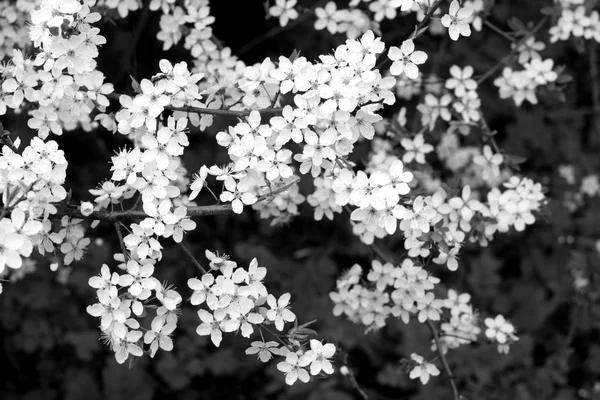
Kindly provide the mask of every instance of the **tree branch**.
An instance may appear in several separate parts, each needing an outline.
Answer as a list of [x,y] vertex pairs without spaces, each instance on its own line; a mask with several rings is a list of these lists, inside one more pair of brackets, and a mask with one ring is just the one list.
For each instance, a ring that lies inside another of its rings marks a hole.
[[433,15],[442,4],[445,0],[437,0],[437,2],[432,6],[429,9],[425,15],[422,21],[418,24],[416,29],[417,31],[424,27],[429,21],[432,17]]
[[[187,106],[177,107],[167,105],[165,109],[173,111],[179,111],[191,113],[220,116],[228,116],[239,117],[248,116],[253,111],[258,111],[262,115],[281,115],[283,108],[269,108],[259,109],[239,110],[217,109],[202,107]],[[117,101],[122,94],[113,92],[105,96]]]
[[253,111],[258,111],[262,115],[281,115],[283,108],[266,108],[262,109],[238,110],[215,109],[198,107],[188,106],[179,107],[169,106],[164,107],[169,110],[176,111],[180,111],[192,113],[212,115],[219,116],[232,116],[237,117],[248,116]]
[[[105,210],[95,211],[88,215],[83,215],[78,207],[60,203],[55,205],[58,211],[55,215],[60,216],[68,216],[72,218],[107,221],[112,223],[119,222],[130,222],[142,220],[150,216],[142,210],[109,211]],[[187,212],[187,217],[193,217],[228,214],[232,212],[232,208],[231,204],[223,204],[221,205],[212,205],[206,206],[188,207]]]
[[436,349],[442,362],[443,368],[447,375],[449,379],[453,394],[454,400],[460,400],[461,398],[455,383],[455,380],[448,363],[443,352],[439,338],[439,333],[431,320],[427,320],[427,324],[432,334],[434,341],[436,345]]
[[[129,222],[142,220],[151,217],[142,210],[134,209],[119,211],[113,211],[101,210],[92,212],[90,215],[83,215],[77,206],[61,203],[53,204],[57,209],[56,216],[68,216],[74,218],[92,220],[98,220],[112,222]],[[194,217],[228,214],[232,212],[232,207],[231,203],[212,205],[188,207],[186,217]],[[258,197],[255,204],[275,196],[283,192],[295,184],[299,182],[298,178],[290,182],[274,189],[265,194]]]

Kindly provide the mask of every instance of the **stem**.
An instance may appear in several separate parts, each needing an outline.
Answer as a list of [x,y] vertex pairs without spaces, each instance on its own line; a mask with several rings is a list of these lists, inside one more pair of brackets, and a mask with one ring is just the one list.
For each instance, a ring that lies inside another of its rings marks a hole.
[[[598,61],[596,43],[591,41],[588,48],[589,55],[589,59],[590,77],[592,81],[591,89],[592,91],[592,97],[593,107],[596,112],[600,109],[600,88],[598,87],[600,78],[598,70]],[[600,119],[597,114],[592,117],[592,128],[597,131],[600,126]],[[600,138],[594,137],[592,143],[596,144],[600,143]]]
[[120,222],[116,221],[114,223],[115,230],[116,230],[119,241],[126,262],[128,260],[129,256],[128,252],[127,252],[123,237],[123,235],[121,229]]
[[417,31],[425,26],[429,21],[432,17],[435,12],[442,4],[445,0],[437,0],[429,9],[427,13],[425,15],[422,21],[418,24],[416,29]]
[[240,48],[235,54],[237,56],[243,55],[264,41],[298,25],[305,21],[309,17],[313,14],[315,9],[325,4],[329,0],[321,0],[301,16],[295,20],[291,21],[285,26],[281,26],[279,25],[270,29],[270,30],[257,37],[245,45]]
[[502,30],[497,26],[491,22],[487,19],[486,18],[483,22],[484,25],[492,30],[496,33],[504,38],[510,42],[514,42],[515,40],[510,34]]
[[359,385],[351,369],[346,366],[348,372],[347,375],[350,382],[353,387],[359,394],[363,400],[368,400],[368,396],[362,389]]
[[[219,116],[227,116],[240,117],[249,115],[253,111],[258,111],[262,115],[280,115],[282,111],[282,108],[271,108],[244,110],[215,109],[211,108],[187,106],[178,107],[167,105],[169,106],[164,107],[166,110],[186,112],[191,113]],[[118,100],[122,94],[114,92],[107,95],[105,97]]]
[[260,323],[262,324],[259,324],[259,330],[260,328],[264,329],[279,342],[285,347],[289,349],[291,351],[293,351],[293,349],[291,345],[287,344],[281,339],[279,335],[270,330],[264,323]]
[[198,107],[186,106],[181,107],[167,106],[166,109],[174,111],[180,111],[192,113],[213,115],[218,116],[229,116],[240,117],[249,115],[253,111],[258,111],[262,115],[280,115],[282,111],[282,108],[269,108],[250,110],[241,110],[237,111],[235,110],[215,109]]
[[477,84],[480,85],[488,79],[504,65],[519,51],[519,47],[524,43],[531,37],[537,33],[545,24],[549,20],[549,16],[546,16],[540,20],[533,29],[517,42],[512,50],[508,55],[503,58],[495,65],[489,70],[477,79]]
[[[439,333],[431,321],[427,320],[427,324],[433,336],[438,354],[442,362],[443,367],[449,379],[453,394],[453,400],[461,400],[458,390],[455,383],[454,378],[449,365],[442,350],[441,345],[439,338],[440,337]],[[373,250],[386,262],[392,263],[393,261],[390,257],[386,256],[380,249],[372,245]]]
[[196,259],[194,255],[191,252],[183,243],[184,242],[182,242],[178,243],[179,246],[185,253],[195,266],[204,274],[208,273]]
[[[150,217],[142,210],[136,210],[132,209],[123,211],[104,211],[106,210],[95,211],[87,216],[83,215],[80,210],[76,207],[64,204],[55,204],[57,211],[56,216],[68,216],[74,218],[92,220],[99,220],[111,222],[128,221],[138,221]],[[231,204],[225,204],[221,205],[217,205],[190,207],[187,210],[187,216],[192,217],[228,214],[232,212],[232,208]]]
[[453,400],[460,400],[462,396],[460,396],[454,380],[454,377],[452,373],[448,363],[442,350],[441,345],[439,338],[439,333],[432,322],[429,320],[427,320],[427,324],[431,332],[435,342],[437,351],[440,358],[442,362],[443,367],[449,379],[453,394]]

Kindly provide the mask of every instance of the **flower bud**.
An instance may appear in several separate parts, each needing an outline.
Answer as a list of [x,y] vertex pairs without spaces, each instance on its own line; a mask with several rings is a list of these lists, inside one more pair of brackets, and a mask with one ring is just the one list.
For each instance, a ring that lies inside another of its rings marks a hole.
[[82,204],[81,202],[80,209],[81,213],[85,216],[87,216],[91,215],[94,210],[94,207],[92,203],[90,202],[83,202]]

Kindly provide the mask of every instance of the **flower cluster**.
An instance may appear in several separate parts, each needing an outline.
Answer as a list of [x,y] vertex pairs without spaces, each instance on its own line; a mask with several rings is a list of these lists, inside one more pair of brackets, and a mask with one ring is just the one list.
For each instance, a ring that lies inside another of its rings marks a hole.
[[13,2],[5,2],[0,2],[0,60],[4,60],[7,55],[11,54],[13,49],[23,49],[30,43],[27,26],[30,11],[34,2],[27,2],[23,1]]
[[[36,137],[19,153],[14,151],[8,146],[3,146],[0,158],[0,191],[3,205],[0,223],[0,234],[3,243],[0,259],[0,276],[7,266],[15,270],[22,266],[22,257],[29,257],[35,245],[41,254],[55,251],[55,245],[59,245],[62,252],[66,254],[65,263],[69,263],[74,259],[80,259],[84,248],[89,244],[89,239],[83,238],[83,230],[77,224],[78,220],[71,220],[65,216],[62,220],[62,229],[57,233],[51,233],[53,224],[50,218],[58,211],[53,204],[67,198],[67,193],[63,186],[66,176],[67,161],[55,141],[44,142]],[[10,218],[4,217],[10,214]]]
[[447,297],[444,301],[444,307],[449,310],[449,320],[441,324],[441,333],[440,342],[443,352],[477,341],[477,339],[481,332],[481,329],[478,324],[478,316],[470,303],[472,297],[467,293],[458,294],[455,290],[449,289]]
[[[471,298],[469,294],[459,294],[450,288],[447,298],[443,300],[435,297],[433,290],[440,280],[432,276],[422,267],[410,258],[406,258],[399,266],[374,260],[365,282],[362,269],[357,263],[337,280],[336,291],[330,292],[330,297],[334,304],[334,315],[344,315],[355,322],[366,326],[367,330],[383,328],[386,324],[386,319],[390,317],[401,318],[404,323],[408,323],[411,315],[416,315],[419,322],[440,321],[446,308],[449,312],[448,321],[442,323],[439,341],[442,353],[476,341],[483,330],[479,326],[478,316],[470,302]],[[499,344],[499,351],[508,353],[508,345],[519,339],[514,333],[514,327],[500,315],[495,320],[489,318],[484,321],[486,326],[485,337]],[[430,377],[440,374],[434,364],[424,362],[422,356],[411,356],[416,364],[410,372],[410,379],[420,378],[424,385]],[[433,342],[433,350],[436,350],[436,342]]]
[[39,50],[34,60],[26,58],[20,50],[14,49],[7,68],[2,69],[2,95],[0,99],[0,114],[4,114],[7,107],[17,110],[23,106],[25,101],[40,106],[28,112],[33,116],[28,122],[29,127],[36,130],[39,137],[44,139],[51,133],[58,135],[62,134],[63,128],[72,129],[80,126],[87,130],[93,129],[97,124],[91,119],[92,109],[104,110],[109,104],[106,95],[112,92],[112,85],[104,82],[104,75],[96,69],[95,59],[98,55],[98,47],[106,42],[105,38],[99,34],[99,29],[90,25],[100,20],[100,14],[89,10],[96,2],[92,0],[83,3],[74,0],[60,2],[50,1],[41,2],[40,7],[31,9],[31,25],[28,37]]
[[509,353],[509,345],[518,340],[518,338],[515,333],[515,329],[513,325],[505,319],[502,315],[499,315],[494,318],[486,318],[484,322],[486,326],[485,335],[489,340],[498,344],[498,351],[501,353]]
[[[420,322],[440,321],[441,335],[434,344],[440,354],[476,340],[481,332],[469,295],[448,290],[448,299],[436,298],[438,279],[429,273],[423,259],[456,271],[460,249],[469,242],[486,245],[497,232],[520,231],[532,223],[545,200],[541,185],[510,173],[497,146],[461,146],[470,133],[479,130],[491,138],[483,117],[474,68],[451,65],[448,79],[426,74],[427,53],[414,45],[424,29],[388,49],[389,75],[379,70],[386,45],[375,35],[381,22],[403,13],[416,13],[418,22],[432,17],[431,2],[423,0],[352,0],[344,10],[331,1],[315,9],[315,29],[346,34],[346,42],[315,61],[294,55],[247,66],[213,36],[209,0],[151,0],[148,9],[161,12],[158,36],[165,51],[182,42],[195,61],[193,65],[160,60],[156,75],[132,84],[135,94],[118,96],[120,107],[115,114],[106,113],[113,88],[96,68],[97,49],[106,41],[95,26],[101,12],[125,17],[142,6],[138,0],[41,0],[37,6],[0,5],[0,26],[25,24],[25,12],[31,10],[29,38],[38,50],[33,59],[26,58],[18,48],[0,72],[0,115],[12,109],[18,112],[28,104],[29,125],[38,135],[19,153],[19,144],[3,146],[0,158],[0,190],[3,206],[0,216],[0,277],[20,267],[35,247],[42,254],[61,249],[65,264],[81,259],[89,242],[79,219],[65,217],[53,223],[57,203],[67,199],[64,183],[67,163],[55,142],[42,140],[78,127],[91,130],[99,125],[126,136],[134,144],[112,156],[111,178],[89,193],[96,197],[78,208],[84,217],[110,210],[127,200],[136,201],[131,211],[146,213],[128,225],[114,220],[124,252],[116,257],[121,273],[112,272],[106,264],[89,282],[99,299],[87,312],[100,319],[100,329],[120,364],[147,351],[153,357],[159,349],[171,351],[182,298],[176,290],[152,276],[162,256],[161,237],[180,243],[185,233],[197,228],[190,211],[210,177],[223,183],[218,199],[239,215],[248,205],[276,223],[289,221],[306,201],[313,209],[316,221],[346,211],[354,232],[366,245],[391,234],[401,236],[407,256],[399,265],[373,260],[368,273],[356,264],[339,281],[331,295],[335,315],[343,315],[371,330],[383,327],[391,316],[408,323],[412,315]],[[310,381],[310,375],[332,374],[335,345],[308,338],[317,333],[298,323],[291,309],[289,292],[275,298],[262,283],[267,271],[254,258],[246,270],[227,258],[207,251],[211,271],[188,281],[192,305],[200,306],[198,336],[209,336],[215,346],[220,346],[224,333],[239,332],[246,338],[261,334],[246,351],[265,363],[276,355],[287,384]],[[539,55],[544,46],[528,35],[512,45],[517,65],[506,66],[495,82],[502,98],[537,103],[537,88],[555,83],[561,74],[552,61]],[[190,181],[183,163],[190,125],[204,131],[218,113],[238,116],[236,124],[216,134],[216,142],[226,150],[231,162],[224,166],[202,165]],[[579,0],[561,0],[562,13],[551,34],[553,41],[579,37],[598,39],[598,12],[587,14]],[[482,28],[483,0],[453,0],[446,14],[439,8],[438,33],[447,28],[452,41]],[[504,352],[517,338],[513,326],[500,316],[485,320],[485,336]],[[391,120],[377,113],[397,97],[421,95],[410,125],[405,107]],[[436,155],[451,172],[464,172],[460,186],[442,189],[441,180],[432,174],[427,161]],[[276,0],[267,12],[285,26],[299,16],[296,0]],[[410,377],[425,383],[440,370],[413,353]],[[11,46],[24,47],[22,34],[2,33],[0,56]],[[353,160],[354,146],[368,140],[371,150],[364,166]],[[313,183],[313,192],[305,196],[297,183],[302,175]],[[449,126],[436,145],[433,130],[441,125]],[[139,324],[148,313],[154,315],[148,329]],[[296,324],[284,334],[285,323]],[[265,333],[276,339],[265,342]]]
[[588,10],[582,0],[556,0],[560,9],[560,15],[554,26],[550,28],[550,42],[565,41],[572,37],[577,38],[582,38],[588,40],[592,39],[600,43],[600,15],[597,10]]
[[[310,367],[311,375],[332,374],[334,370],[329,360],[335,353],[334,344],[324,344],[314,339],[310,340],[310,350],[306,351],[303,343],[307,342],[308,335],[316,332],[298,326],[295,315],[290,309],[290,293],[285,293],[278,298],[269,293],[262,282],[267,272],[266,268],[259,267],[256,258],[251,261],[247,270],[237,266],[236,262],[229,260],[227,256],[216,254],[207,250],[206,254],[211,270],[199,278],[189,278],[188,285],[193,291],[190,301],[193,306],[207,305],[197,311],[201,322],[196,331],[199,336],[209,336],[216,347],[220,346],[224,332],[240,332],[243,337],[250,338],[257,327],[263,340],[252,342],[250,347],[246,350],[246,354],[257,354],[260,361],[268,362],[274,355],[284,357],[285,361],[278,362],[277,368],[285,374],[285,382],[292,386],[297,380],[308,382],[310,378],[305,368]],[[280,335],[267,328],[272,325],[280,332],[284,330],[285,323],[296,322],[295,326],[286,335]],[[263,341],[266,333],[272,335],[277,341]]]
[[[357,8],[354,3],[360,3],[355,1],[350,4],[351,7],[346,9],[338,9],[335,2],[329,1],[322,7],[316,7],[315,12],[316,20],[313,27],[317,30],[327,30],[330,34],[345,33],[349,39],[355,39],[370,29],[377,29],[377,23],[371,20],[368,14],[361,9]],[[389,1],[378,1],[373,3],[375,8],[379,5],[384,6],[379,8],[380,11],[378,16],[384,17],[385,13],[380,12],[385,10],[385,3],[389,3]],[[395,12],[395,8],[392,8],[392,12]]]
[[[537,104],[536,90],[540,87],[556,81],[558,77],[558,73],[554,70],[554,61],[551,59],[544,59],[534,56],[527,62],[520,66],[524,69],[518,70],[514,70],[509,67],[505,67],[502,72],[502,75],[494,80],[494,84],[499,88],[499,94],[501,98],[512,98],[518,106],[526,100],[533,104]],[[533,55],[538,53],[529,53]],[[523,56],[518,58],[522,60]],[[529,52],[531,50],[524,50]]]
[[[172,288],[163,285],[153,276],[155,260],[149,259],[143,260],[130,258],[128,261],[121,257],[121,263],[117,266],[124,270],[123,274],[112,272],[106,264],[102,266],[100,274],[89,279],[89,285],[96,290],[98,303],[88,306],[87,311],[90,315],[100,318],[100,327],[105,341],[115,353],[116,361],[122,365],[130,356],[139,357],[143,356],[144,344],[148,346],[149,354],[153,358],[159,348],[170,352],[173,348],[173,344],[170,336],[177,324],[180,304],[182,300],[181,296]],[[144,316],[151,311],[155,313],[149,329],[142,328],[137,318]],[[153,293],[160,306],[151,305],[151,298]]]
[[[221,200],[239,199],[245,205],[253,204],[254,196],[273,184],[287,184],[294,173],[292,161],[300,162],[299,173],[304,174],[310,173],[315,178],[332,174],[338,162],[342,162],[352,150],[355,142],[362,138],[372,139],[374,131],[373,124],[381,119],[375,112],[381,102],[388,104],[394,100],[389,88],[394,84],[392,79],[382,78],[377,70],[373,70],[377,57],[384,49],[384,45],[370,30],[359,40],[347,40],[346,44],[338,47],[333,55],[322,57],[322,62],[313,64],[302,57],[292,60],[280,56],[277,67],[267,59],[259,65],[246,68],[240,88],[246,93],[242,100],[246,106],[266,107],[280,95],[293,94],[293,106],[284,106],[281,116],[273,117],[267,123],[263,123],[259,111],[252,111],[249,116],[226,132],[220,132],[217,136],[218,143],[227,149],[233,162],[232,173],[224,181],[227,191],[221,195]],[[302,153],[294,154],[286,146],[291,141],[301,145]]]
[[334,304],[333,314],[338,316],[343,314],[351,320],[366,326],[368,330],[381,328],[385,326],[387,318],[391,316],[401,318],[405,323],[409,322],[411,315],[416,315],[420,323],[429,320],[439,321],[444,301],[435,298],[432,290],[439,281],[411,259],[407,258],[399,265],[395,266],[390,263],[383,264],[377,260],[373,260],[371,269],[367,276],[367,282],[362,281],[363,270],[357,263],[341,277],[337,280],[336,291],[330,293],[330,297]]

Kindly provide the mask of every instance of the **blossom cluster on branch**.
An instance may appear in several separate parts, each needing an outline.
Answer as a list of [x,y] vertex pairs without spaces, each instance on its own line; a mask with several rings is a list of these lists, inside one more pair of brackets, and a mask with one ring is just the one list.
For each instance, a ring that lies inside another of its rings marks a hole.
[[[532,225],[546,201],[541,184],[521,175],[496,143],[483,114],[477,87],[494,72],[477,77],[472,66],[451,65],[447,79],[428,81],[428,54],[417,43],[428,22],[455,41],[481,30],[488,11],[481,0],[450,1],[396,0],[351,1],[347,9],[338,9],[333,1],[298,13],[296,0],[278,0],[267,10],[282,25],[315,13],[314,29],[346,34],[346,42],[314,61],[296,54],[248,66],[212,35],[209,0],[152,0],[146,7],[161,14],[158,38],[166,50],[181,43],[190,52],[193,63],[159,60],[156,74],[132,82],[133,94],[118,94],[97,68],[98,47],[107,42],[95,25],[106,13],[115,12],[123,19],[140,8],[138,0],[39,0],[34,7],[2,4],[9,26],[19,32],[2,44],[0,56],[9,55],[8,46],[16,46],[6,67],[1,72],[0,113],[26,111],[37,137],[21,150],[20,140],[5,139],[0,158],[0,190],[3,199],[0,220],[0,277],[19,268],[35,247],[41,254],[61,252],[64,265],[80,259],[90,241],[83,225],[84,218],[114,223],[122,248],[116,257],[119,274],[106,265],[89,282],[99,299],[87,312],[100,319],[100,329],[119,363],[146,353],[153,357],[158,350],[170,351],[183,297],[175,288],[156,279],[166,238],[181,244],[185,234],[196,229],[195,217],[233,212],[240,215],[248,205],[275,224],[290,221],[305,203],[312,208],[315,221],[345,213],[354,233],[368,246],[385,237],[399,237],[406,251],[401,260],[373,260],[367,273],[357,264],[342,276],[331,294],[335,315],[344,315],[370,330],[383,327],[392,316],[408,323],[412,315],[421,323],[440,322],[440,336],[434,336],[433,348],[443,358],[447,351],[472,342],[482,333],[504,353],[518,338],[512,325],[501,316],[485,319],[483,328],[469,296],[447,289],[447,298],[436,298],[438,280],[428,270],[432,263],[458,270],[460,249],[471,243],[485,246],[498,234]],[[224,332],[240,332],[243,337],[261,334],[246,352],[265,362],[275,356],[283,357],[277,366],[289,384],[309,381],[310,375],[331,374],[335,345],[308,338],[317,333],[298,323],[289,307],[290,295],[273,296],[262,283],[267,270],[254,259],[246,270],[224,256],[208,252],[210,272],[193,259],[204,275],[188,280],[192,305],[201,306],[197,334],[208,337],[219,347]],[[131,145],[113,155],[110,179],[89,190],[94,200],[71,205],[64,184],[68,160],[50,137],[79,127],[90,132],[100,127],[125,136]],[[539,89],[560,90],[562,69],[541,54],[546,46],[533,38],[543,24],[508,35],[512,46],[500,76],[494,80],[501,97],[536,104]],[[192,131],[207,132],[219,115],[238,118],[234,124],[216,134],[215,140],[230,156],[228,165],[203,165],[190,176],[182,160]],[[552,42],[572,36],[597,39],[597,11],[575,24],[575,15],[588,15],[583,0],[563,0],[558,25],[551,29]],[[396,46],[386,46],[379,36],[379,22],[414,13],[420,22],[415,32]],[[440,371],[418,354],[412,354],[410,377],[426,382]],[[452,174],[461,177],[459,187],[444,185],[427,164],[433,156]],[[410,98],[418,98],[415,109],[398,108],[392,118],[384,118],[380,110]],[[218,204],[199,206],[194,201],[209,190]],[[359,161],[354,157],[356,146],[369,143],[368,159]],[[313,192],[301,193],[299,179],[312,182]],[[279,332],[291,321],[297,324],[284,335],[269,330],[272,324]],[[154,315],[147,329],[140,323],[149,314]],[[22,38],[29,17],[29,42]],[[430,132],[443,130],[437,143]],[[222,186],[215,195],[211,187]]]

